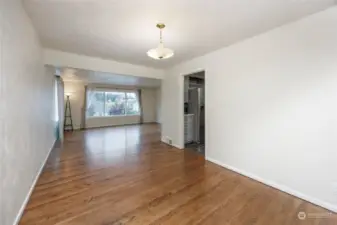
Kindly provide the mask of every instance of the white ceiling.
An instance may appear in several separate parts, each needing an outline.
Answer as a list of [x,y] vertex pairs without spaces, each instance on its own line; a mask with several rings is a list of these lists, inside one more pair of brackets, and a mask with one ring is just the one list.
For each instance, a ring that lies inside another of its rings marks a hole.
[[161,84],[161,80],[157,79],[141,77],[113,74],[109,73],[92,71],[79,69],[66,68],[58,69],[63,80],[67,82],[81,82],[89,84],[107,84],[119,86],[147,87],[148,88],[158,88]]
[[[24,0],[26,8],[41,37],[43,45],[50,48],[81,54],[154,67],[164,68],[234,43],[276,27],[329,7],[334,4],[334,0],[122,0]],[[159,37],[158,30],[154,27],[157,22],[165,22],[168,26],[164,31],[164,43],[175,51],[175,57],[164,61],[156,61],[147,57],[146,53],[149,49],[157,46]]]

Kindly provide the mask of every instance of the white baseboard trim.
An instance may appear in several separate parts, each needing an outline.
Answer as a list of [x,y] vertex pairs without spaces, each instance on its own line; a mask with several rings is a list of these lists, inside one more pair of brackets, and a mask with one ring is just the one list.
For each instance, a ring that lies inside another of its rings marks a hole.
[[163,136],[161,139],[161,143],[162,142],[166,144],[174,147],[180,149],[184,149],[184,147],[179,146],[179,145],[171,143],[173,144],[171,144],[167,143],[167,142]]
[[172,144],[173,147],[180,149],[184,149],[184,147],[178,146],[180,145]]
[[323,201],[316,198],[311,197],[300,192],[292,189],[286,186],[278,184],[272,181],[268,180],[266,180],[260,177],[250,173],[231,166],[225,164],[220,162],[220,161],[207,157],[206,160],[216,164],[230,170],[247,177],[257,181],[261,183],[274,188],[291,195],[316,205],[324,208],[333,212],[337,213],[337,206],[334,205]]
[[41,166],[36,176],[24,201],[17,215],[13,224],[14,225],[18,225],[22,216],[23,213],[29,200],[32,193],[39,178],[48,159],[50,154],[54,147],[56,142],[56,140],[55,139],[54,143],[50,149]]

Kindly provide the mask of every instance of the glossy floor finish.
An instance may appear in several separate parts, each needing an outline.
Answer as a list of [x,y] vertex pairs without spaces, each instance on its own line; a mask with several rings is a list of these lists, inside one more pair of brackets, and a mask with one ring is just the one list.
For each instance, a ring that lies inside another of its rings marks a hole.
[[[265,225],[308,224],[337,225],[337,217],[325,210],[225,169],[209,162],[205,162],[203,156],[192,151],[176,149],[160,142],[160,131],[158,125],[144,125],[111,128],[93,129],[75,132],[67,135],[63,146],[54,149],[33,193],[20,223],[24,225],[47,225],[51,224],[66,225],[72,224],[99,225],[127,225],[159,224],[182,225],[186,224],[233,225],[249,225],[254,224]],[[302,211],[307,213],[306,219],[302,220],[298,219],[298,213]]]

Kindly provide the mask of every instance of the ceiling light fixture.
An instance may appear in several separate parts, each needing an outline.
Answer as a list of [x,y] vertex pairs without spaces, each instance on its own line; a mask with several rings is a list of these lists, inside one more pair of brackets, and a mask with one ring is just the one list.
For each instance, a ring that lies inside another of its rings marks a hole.
[[157,48],[152,49],[147,52],[147,55],[152,58],[157,60],[166,59],[172,57],[174,54],[173,50],[169,49],[170,48],[165,48],[163,43],[162,36],[162,31],[165,27],[165,24],[161,23],[157,24],[156,27],[160,29],[160,42]]

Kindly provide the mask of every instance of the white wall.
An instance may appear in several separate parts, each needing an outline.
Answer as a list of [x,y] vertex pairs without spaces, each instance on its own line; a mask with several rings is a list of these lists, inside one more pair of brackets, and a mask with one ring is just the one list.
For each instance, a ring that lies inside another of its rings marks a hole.
[[157,123],[161,123],[161,117],[162,119],[161,115],[162,111],[161,94],[161,88],[158,88],[156,91],[156,113],[157,111],[156,121]]
[[[64,84],[65,93],[71,93],[70,99],[72,114],[73,123],[74,129],[80,129],[81,125],[82,109],[84,101],[84,94],[85,88],[83,87],[87,84],[80,82],[69,82],[65,81]],[[111,126],[121,125],[136,124],[140,123],[140,116],[117,116],[115,117],[86,118],[86,127],[89,128]],[[156,99],[156,94],[155,89],[149,88],[142,88],[143,119],[144,123],[156,122]],[[90,84],[91,87],[106,88],[112,88],[136,90],[138,88],[136,87],[116,86],[108,85]]]
[[107,117],[87,118],[86,123],[86,127],[89,128],[105,127],[112,126],[128,125],[135,124],[139,124],[140,120],[140,116],[114,116],[112,117]]
[[164,72],[163,70],[137,65],[127,63],[123,63],[111,60],[107,60],[103,59],[70,53],[49,49],[44,49],[44,56],[45,64],[50,65],[61,67],[65,67],[79,68],[94,71],[104,72],[116,74],[132,75],[133,76],[161,79],[164,77]]
[[337,6],[327,10],[228,47],[179,65],[169,71],[163,82],[163,102],[162,121],[163,137],[171,137],[174,145],[183,146],[183,79],[182,75],[206,69],[206,157],[218,163],[330,209],[337,211],[337,73]]
[[54,130],[53,113],[54,105],[53,99],[54,89],[53,74],[51,74],[43,67],[42,52],[38,38],[19,0],[6,0],[0,2],[0,53],[0,126],[0,201],[0,225],[12,225],[20,210],[23,210],[23,204],[30,189],[54,142]]
[[143,122],[146,123],[151,123],[156,122],[157,113],[156,100],[156,89],[142,89],[142,93],[141,95],[142,99],[143,113]]
[[[64,85],[64,93],[70,93],[70,98],[69,96],[70,101],[72,117],[72,120],[74,129],[79,129],[81,128],[82,116],[82,109],[84,101],[84,93],[85,91],[84,84],[80,82],[66,82],[65,80]],[[66,103],[66,96],[64,99],[64,103]]]

